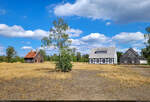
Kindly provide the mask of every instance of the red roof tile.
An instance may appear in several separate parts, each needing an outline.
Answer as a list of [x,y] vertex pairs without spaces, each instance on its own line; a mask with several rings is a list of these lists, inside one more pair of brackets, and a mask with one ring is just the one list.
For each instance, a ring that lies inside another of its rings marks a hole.
[[23,58],[34,58],[36,56],[36,52],[35,51],[31,51]]

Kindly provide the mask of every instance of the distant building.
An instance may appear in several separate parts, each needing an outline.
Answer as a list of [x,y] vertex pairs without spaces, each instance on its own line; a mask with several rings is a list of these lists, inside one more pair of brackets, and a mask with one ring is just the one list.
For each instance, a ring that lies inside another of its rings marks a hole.
[[24,61],[27,63],[39,63],[44,62],[44,58],[43,57],[40,53],[39,51],[35,51],[32,50],[24,57]]
[[131,48],[130,48],[121,56],[120,60],[120,64],[147,64],[147,60],[143,57],[139,56],[139,54]]
[[96,48],[92,49],[89,55],[89,63],[94,64],[117,64],[117,59],[116,48],[114,47],[106,47],[108,48],[104,47],[100,47],[102,48]]

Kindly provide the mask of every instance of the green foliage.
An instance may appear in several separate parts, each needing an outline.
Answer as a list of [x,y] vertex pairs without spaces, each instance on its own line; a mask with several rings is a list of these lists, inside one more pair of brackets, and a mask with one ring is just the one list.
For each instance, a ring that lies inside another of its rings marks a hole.
[[81,61],[81,53],[79,52],[77,52],[77,62]]
[[[10,63],[19,62],[24,63],[24,58],[22,57],[16,56],[12,58],[11,59],[9,62]],[[7,56],[0,56],[0,62],[8,62],[8,60]]]
[[15,57],[16,53],[15,49],[11,46],[9,46],[6,50],[7,60],[8,62],[12,62],[13,59],[11,58]]
[[55,53],[53,56],[50,56],[50,61],[58,61],[59,59],[59,55],[58,57]]
[[150,63],[150,27],[147,27],[146,30],[147,32],[144,36],[146,40],[145,45],[146,43],[146,48],[143,48],[141,52],[141,55],[146,58],[147,58],[148,62],[149,65]]
[[46,54],[45,50],[40,49],[40,54],[44,57],[44,61],[46,61],[46,57],[47,59]]
[[0,56],[0,62],[10,62],[8,63],[19,62],[24,63],[24,58],[22,57],[16,56],[16,52],[14,48],[11,46],[9,46],[6,50],[6,56]]
[[90,55],[86,54],[82,56],[82,62],[89,62],[89,56]]
[[[65,72],[67,71],[71,71],[70,68],[72,68],[70,52],[68,49],[71,44],[71,41],[69,40],[69,36],[66,32],[66,30],[70,29],[69,28],[68,24],[65,22],[64,21],[62,18],[59,18],[53,22],[53,26],[50,30],[50,32],[49,37],[44,37],[41,42],[42,42],[42,46],[53,46],[58,49],[59,53],[58,62],[56,65],[56,69],[60,69],[60,70]],[[69,60],[65,61],[67,57],[67,59]]]
[[71,58],[70,54],[66,51],[62,51],[57,62],[56,63],[56,70],[64,72],[68,72],[71,71],[72,67],[72,64],[69,62],[71,62]]
[[0,56],[0,62],[6,62],[7,61],[6,56]]
[[117,62],[120,63],[120,57],[124,54],[121,52],[117,52]]

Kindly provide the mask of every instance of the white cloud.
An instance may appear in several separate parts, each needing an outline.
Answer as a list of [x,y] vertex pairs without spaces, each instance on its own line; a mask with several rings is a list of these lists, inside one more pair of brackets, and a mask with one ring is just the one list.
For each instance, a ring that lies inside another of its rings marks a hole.
[[9,26],[5,24],[0,24],[0,35],[6,36],[9,37],[25,37],[36,38],[40,39],[44,37],[44,36],[48,36],[48,32],[40,29],[37,29],[33,31],[31,30],[25,30],[20,26],[15,25],[13,26]]
[[79,16],[86,17],[94,19],[96,19],[111,20],[118,23],[138,22],[150,22],[150,14],[148,13],[150,8],[150,0],[76,0],[75,3],[71,4],[72,3],[68,3],[57,5],[54,9],[54,11],[55,15],[60,16]]
[[29,44],[28,45],[32,43],[30,41],[24,42],[26,41],[21,41],[21,43],[25,44]]
[[108,26],[112,23],[110,22],[108,22],[107,21],[106,26]]
[[105,43],[107,41],[108,43],[109,40],[110,39],[103,34],[97,33],[92,33],[88,35],[81,38],[81,40],[85,42],[96,43]]
[[34,49],[30,46],[24,46],[20,49],[27,50],[29,50]]
[[72,41],[72,45],[80,45],[85,44],[82,40],[78,39],[69,39]]
[[70,28],[70,29],[66,31],[69,35],[71,37],[79,37],[81,33],[82,35],[83,32],[81,30],[77,29]]
[[[33,30],[25,30],[20,26],[17,25],[9,26],[5,24],[0,24],[0,35],[6,36],[9,37],[26,37],[30,38],[43,39],[41,38],[45,37],[49,35],[49,32],[44,30],[39,29]],[[82,32],[81,30],[77,29],[70,28],[67,32],[70,36],[71,37],[79,37]]]
[[4,55],[4,47],[0,46],[0,55]]
[[55,50],[57,48],[54,46],[47,46],[43,47],[39,47],[38,49],[40,50],[41,48],[41,50],[50,51]]
[[125,32],[121,32],[123,33],[118,34],[111,38],[114,40],[118,42],[119,43],[125,43],[129,44],[139,42],[140,40],[140,43],[144,43],[144,34],[140,32],[131,33]]
[[6,10],[4,9],[0,9],[0,15],[5,15],[6,14]]

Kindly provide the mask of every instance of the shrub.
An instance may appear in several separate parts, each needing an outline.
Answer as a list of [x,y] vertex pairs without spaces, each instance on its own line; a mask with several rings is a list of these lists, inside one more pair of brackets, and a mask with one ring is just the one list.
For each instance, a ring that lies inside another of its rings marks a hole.
[[57,71],[68,72],[72,70],[71,57],[71,55],[66,51],[62,51],[60,56],[58,57],[60,57],[58,61],[56,63],[56,69]]

